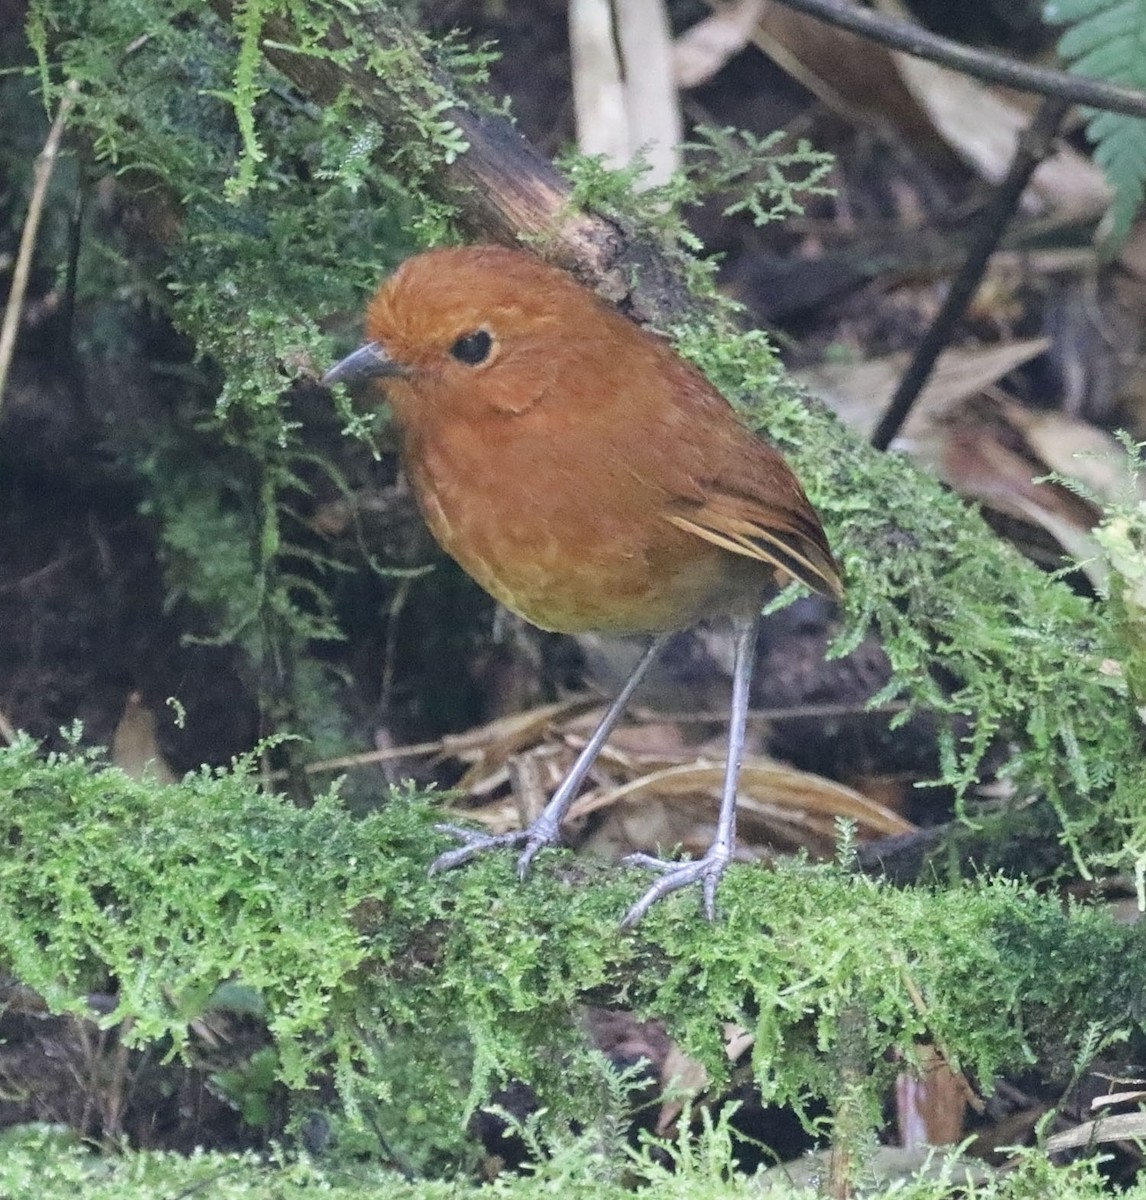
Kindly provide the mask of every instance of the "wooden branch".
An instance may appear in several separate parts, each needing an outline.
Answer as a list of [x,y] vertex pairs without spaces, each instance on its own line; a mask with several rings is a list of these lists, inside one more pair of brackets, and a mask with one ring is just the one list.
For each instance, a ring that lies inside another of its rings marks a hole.
[[970,47],[935,34],[914,23],[897,19],[861,6],[850,0],[776,0],[785,6],[877,43],[987,81],[1104,110],[1140,117],[1146,116],[1146,91],[1049,68],[1030,65],[993,52]]
[[[470,148],[420,182],[428,191],[455,207],[460,225],[475,239],[514,245],[523,243],[557,265],[569,270],[640,321],[663,327],[697,310],[697,300],[684,288],[677,271],[649,236],[621,221],[572,208],[570,183],[520,134],[508,118],[483,112],[460,95],[450,77],[427,61],[418,38],[395,11],[382,7],[348,16],[360,36],[366,33],[378,48],[410,66],[383,73],[372,71],[359,55],[350,54],[351,38],[334,23],[318,44],[342,57],[342,62],[292,50],[300,34],[284,17],[269,16],[264,25],[263,52],[300,90],[321,104],[330,103],[347,87],[394,145],[425,141],[424,114],[434,111],[435,120],[453,122]],[[240,6],[237,0],[210,0],[216,12],[230,23]],[[444,97],[449,105],[438,111]]]

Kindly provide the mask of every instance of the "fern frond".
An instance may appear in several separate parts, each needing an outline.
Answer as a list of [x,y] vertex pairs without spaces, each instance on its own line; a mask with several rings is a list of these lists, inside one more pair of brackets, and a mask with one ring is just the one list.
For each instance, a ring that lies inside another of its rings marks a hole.
[[[1067,26],[1059,42],[1059,54],[1074,73],[1146,89],[1146,0],[1051,0],[1044,9],[1047,21]],[[1110,243],[1116,245],[1125,239],[1146,191],[1146,119],[1093,110],[1086,131],[1094,146],[1094,159],[1104,170],[1115,192],[1111,213]]]

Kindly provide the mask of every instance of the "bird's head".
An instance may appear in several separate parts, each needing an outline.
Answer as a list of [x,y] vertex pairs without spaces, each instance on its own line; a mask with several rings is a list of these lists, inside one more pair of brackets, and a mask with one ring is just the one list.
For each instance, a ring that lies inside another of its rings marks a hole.
[[384,384],[401,423],[428,418],[430,409],[442,416],[516,413],[532,407],[553,385],[564,359],[580,339],[577,332],[604,319],[623,320],[565,273],[524,252],[490,245],[429,250],[406,261],[381,287],[367,308],[365,344],[328,371],[323,383],[377,381]]

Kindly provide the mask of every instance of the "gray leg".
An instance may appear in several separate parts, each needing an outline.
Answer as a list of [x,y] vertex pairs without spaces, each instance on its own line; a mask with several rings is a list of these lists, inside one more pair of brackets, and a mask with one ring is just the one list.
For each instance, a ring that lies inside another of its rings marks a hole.
[[524,846],[518,861],[518,877],[524,879],[535,856],[539,850],[558,841],[562,821],[601,750],[651,664],[673,634],[666,633],[657,636],[647,648],[620,692],[611,704],[567,775],[542,812],[527,829],[500,835],[485,834],[451,824],[437,825],[435,829],[459,838],[464,844],[442,854],[431,864],[430,875],[461,865],[487,850],[505,847]]
[[700,860],[681,862],[668,861],[641,854],[632,855],[625,859],[626,863],[651,869],[661,876],[630,909],[622,923],[622,927],[631,927],[640,921],[652,905],[669,893],[702,881],[705,914],[711,921],[715,916],[715,898],[717,886],[732,857],[735,847],[737,790],[744,745],[750,686],[759,621],[754,618],[734,618],[735,652],[728,752],[720,810],[715,838],[704,856]]

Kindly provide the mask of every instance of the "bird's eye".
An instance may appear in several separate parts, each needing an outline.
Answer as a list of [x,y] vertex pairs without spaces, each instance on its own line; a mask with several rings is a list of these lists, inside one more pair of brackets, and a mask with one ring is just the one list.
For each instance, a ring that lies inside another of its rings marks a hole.
[[493,338],[487,330],[478,330],[472,333],[460,337],[451,345],[450,353],[458,361],[468,365],[475,366],[485,362],[489,356],[493,345]]

